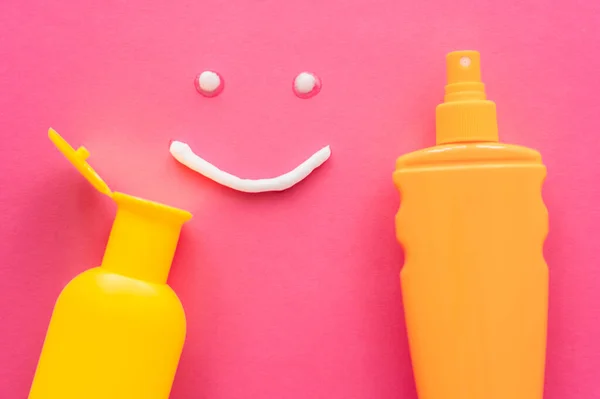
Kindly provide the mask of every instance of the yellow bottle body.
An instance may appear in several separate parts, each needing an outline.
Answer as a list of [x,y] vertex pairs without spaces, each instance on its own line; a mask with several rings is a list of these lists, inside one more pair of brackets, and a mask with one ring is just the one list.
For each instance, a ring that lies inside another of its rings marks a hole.
[[184,311],[178,298],[168,285],[151,283],[113,273],[98,267],[84,272],[73,279],[64,289],[57,300],[49,327],[29,398],[38,399],[167,399],[169,395],[185,339],[186,324]]
[[186,336],[186,322],[183,308],[177,296],[166,282],[183,223],[192,217],[188,212],[120,193],[110,193],[117,206],[117,213],[101,266],[85,271],[73,279],[63,290],[56,302],[28,399],[168,399]]
[[521,147],[490,142],[441,145],[399,157],[393,179],[400,192],[401,205],[396,218],[397,237],[405,251],[405,263],[401,273],[402,290],[410,348],[419,399],[542,399],[544,375],[548,295],[548,272],[542,250],[548,227],[547,211],[542,201],[541,190],[546,171],[537,152]]

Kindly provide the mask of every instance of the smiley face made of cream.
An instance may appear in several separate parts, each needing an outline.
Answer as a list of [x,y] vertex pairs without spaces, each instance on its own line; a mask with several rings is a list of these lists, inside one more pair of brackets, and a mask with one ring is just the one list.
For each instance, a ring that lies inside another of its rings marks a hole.
[[[315,169],[323,164],[332,154],[329,146],[322,148],[295,168],[288,172],[275,177],[258,179],[250,179],[242,178],[222,170],[194,153],[189,145],[180,141],[172,141],[169,149],[172,156],[182,164],[212,180],[222,185],[239,191],[253,193],[272,191],[282,191],[291,187],[303,180]],[[210,98],[218,95],[224,90],[224,81],[218,73],[213,71],[205,71],[197,75],[194,83],[197,91],[204,96]],[[309,72],[302,72],[294,78],[293,90],[299,98],[307,99],[319,93],[321,86],[321,81],[317,76]]]

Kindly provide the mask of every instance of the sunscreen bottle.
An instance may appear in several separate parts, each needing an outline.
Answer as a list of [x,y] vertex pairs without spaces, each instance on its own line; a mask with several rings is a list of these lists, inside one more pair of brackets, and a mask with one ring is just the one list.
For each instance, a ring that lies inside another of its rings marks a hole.
[[396,235],[405,252],[405,263],[400,275],[409,344],[419,399],[542,399],[543,393],[546,343],[548,294],[548,271],[543,255],[543,246],[548,230],[548,217],[541,193],[546,171],[539,153],[531,149],[499,142],[495,104],[487,99],[480,74],[480,55],[473,50],[448,53],[445,99],[436,109],[436,146],[402,156],[397,160],[393,180],[400,193],[401,205],[396,216]]
[[66,285],[56,302],[28,399],[168,399],[185,339],[186,325],[184,310],[176,294],[166,283],[182,225],[191,218],[191,214],[182,210],[117,192],[112,192],[86,161],[89,154],[83,146],[75,150],[51,128],[48,137],[62,153],[97,190],[113,199],[117,205],[116,216],[101,265],[83,272]]

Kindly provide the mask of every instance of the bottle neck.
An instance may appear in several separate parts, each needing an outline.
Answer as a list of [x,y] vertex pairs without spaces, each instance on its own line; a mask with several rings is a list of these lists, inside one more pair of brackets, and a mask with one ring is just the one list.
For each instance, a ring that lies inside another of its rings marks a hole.
[[101,267],[109,271],[129,277],[154,283],[162,284],[166,283],[177,245],[182,226],[192,215],[185,211],[120,193],[113,193],[112,197],[117,204],[117,211],[104,256]]
[[439,104],[436,109],[436,145],[456,143],[475,142],[498,142],[498,128],[496,116],[496,107],[494,102],[486,100],[455,100]]

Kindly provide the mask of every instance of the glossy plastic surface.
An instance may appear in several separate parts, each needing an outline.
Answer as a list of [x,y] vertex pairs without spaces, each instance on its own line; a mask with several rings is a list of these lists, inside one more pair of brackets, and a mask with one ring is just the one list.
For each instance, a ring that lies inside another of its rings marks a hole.
[[438,146],[406,155],[398,159],[393,179],[401,194],[401,206],[396,218],[397,237],[405,251],[405,264],[401,273],[401,281],[410,348],[419,399],[542,399],[544,374],[548,295],[548,271],[541,251],[548,229],[547,211],[542,201],[541,188],[546,172],[538,153],[526,148],[496,143],[464,143]]
[[53,129],[51,127],[48,132],[48,137],[56,147],[69,161],[86,179],[91,184],[100,192],[109,196],[111,195],[111,191],[107,184],[100,177],[91,166],[87,162],[87,158],[91,155],[83,145],[76,150]]
[[29,397],[31,399],[107,399],[168,399],[185,338],[185,315],[178,298],[168,285],[148,283],[109,272],[100,267],[91,269],[79,275],[66,286],[57,301]]

